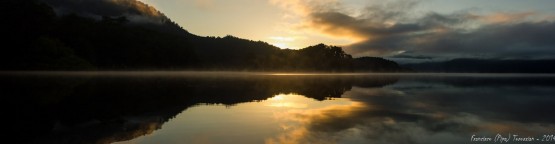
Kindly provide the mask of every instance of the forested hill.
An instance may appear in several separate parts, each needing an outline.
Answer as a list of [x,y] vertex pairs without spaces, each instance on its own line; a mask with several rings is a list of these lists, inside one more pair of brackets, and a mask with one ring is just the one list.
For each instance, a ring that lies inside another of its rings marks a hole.
[[154,8],[135,0],[24,0],[3,0],[1,4],[3,22],[2,33],[9,37],[3,40],[4,45],[0,54],[0,70],[236,70],[267,71],[314,71],[337,72],[369,71],[382,72],[394,72],[404,70],[394,62],[379,58],[353,58],[339,47],[320,44],[298,50],[280,49],[265,42],[242,39],[233,36],[219,37],[202,37],[191,34],[172,21]]

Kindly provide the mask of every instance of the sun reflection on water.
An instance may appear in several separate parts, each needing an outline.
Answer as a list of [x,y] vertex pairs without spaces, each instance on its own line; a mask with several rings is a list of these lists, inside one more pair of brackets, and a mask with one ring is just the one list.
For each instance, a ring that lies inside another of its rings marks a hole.
[[[367,108],[364,104],[352,101],[350,99],[342,98],[338,98],[331,100],[318,101],[296,94],[280,94],[266,100],[267,105],[265,106],[285,108],[285,110],[273,112],[273,118],[278,124],[281,130],[280,134],[268,137],[264,140],[266,144],[283,143],[288,143],[293,144],[306,142],[306,138],[311,136],[310,127],[316,122],[323,122],[331,117],[336,118],[346,118],[353,114],[353,112]],[[316,140],[312,139],[311,142],[326,143],[333,141],[329,139],[324,139]]]
[[268,103],[266,106],[274,107],[278,107],[297,108],[306,108],[309,106],[305,103],[300,103],[298,102],[303,100],[301,98],[304,96],[293,94],[280,94],[268,99]]

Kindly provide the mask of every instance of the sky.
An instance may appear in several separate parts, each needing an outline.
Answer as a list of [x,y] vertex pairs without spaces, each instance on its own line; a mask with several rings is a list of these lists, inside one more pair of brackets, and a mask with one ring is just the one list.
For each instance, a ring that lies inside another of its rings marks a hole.
[[365,56],[377,56],[386,57],[400,61],[419,61],[440,60],[456,58],[536,59],[555,58],[555,0],[549,0],[391,0],[139,0],[149,5],[153,6],[191,33],[203,36],[222,36],[231,35],[248,39],[265,41],[281,48],[297,49],[321,43],[332,45],[342,46],[346,52],[356,57]]

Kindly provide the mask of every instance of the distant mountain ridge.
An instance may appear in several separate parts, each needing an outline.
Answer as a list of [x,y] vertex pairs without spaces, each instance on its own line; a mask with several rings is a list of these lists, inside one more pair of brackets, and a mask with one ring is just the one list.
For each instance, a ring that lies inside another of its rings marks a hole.
[[356,59],[346,53],[339,47],[320,44],[298,50],[282,49],[261,41],[252,41],[231,36],[221,37],[203,37],[192,34],[181,27],[154,8],[136,0],[31,0],[27,1],[11,0],[2,1],[2,9],[5,18],[9,20],[5,22],[6,26],[2,28],[2,32],[13,35],[5,40],[7,45],[12,45],[16,47],[6,47],[2,48],[5,52],[0,55],[1,70],[215,70],[280,71],[307,71],[340,72],[366,71],[393,72],[404,70],[397,65],[385,60],[376,60]]
[[449,61],[439,62],[429,62],[414,64],[405,64],[401,66],[412,69],[418,72],[450,72],[473,73],[555,73],[555,60],[551,59],[545,60],[506,60],[484,59],[454,59]]

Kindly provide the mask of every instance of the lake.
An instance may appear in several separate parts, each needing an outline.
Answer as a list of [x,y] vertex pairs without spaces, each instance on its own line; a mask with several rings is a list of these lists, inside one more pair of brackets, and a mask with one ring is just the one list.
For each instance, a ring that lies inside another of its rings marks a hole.
[[324,74],[276,73],[207,72],[4,72],[0,74],[1,93],[5,107],[9,137],[21,143],[116,143],[120,144],[181,143],[203,144],[240,143],[292,144],[319,143],[334,143],[357,144],[376,143],[381,144],[447,143],[555,143],[555,114],[555,75],[497,74]]

